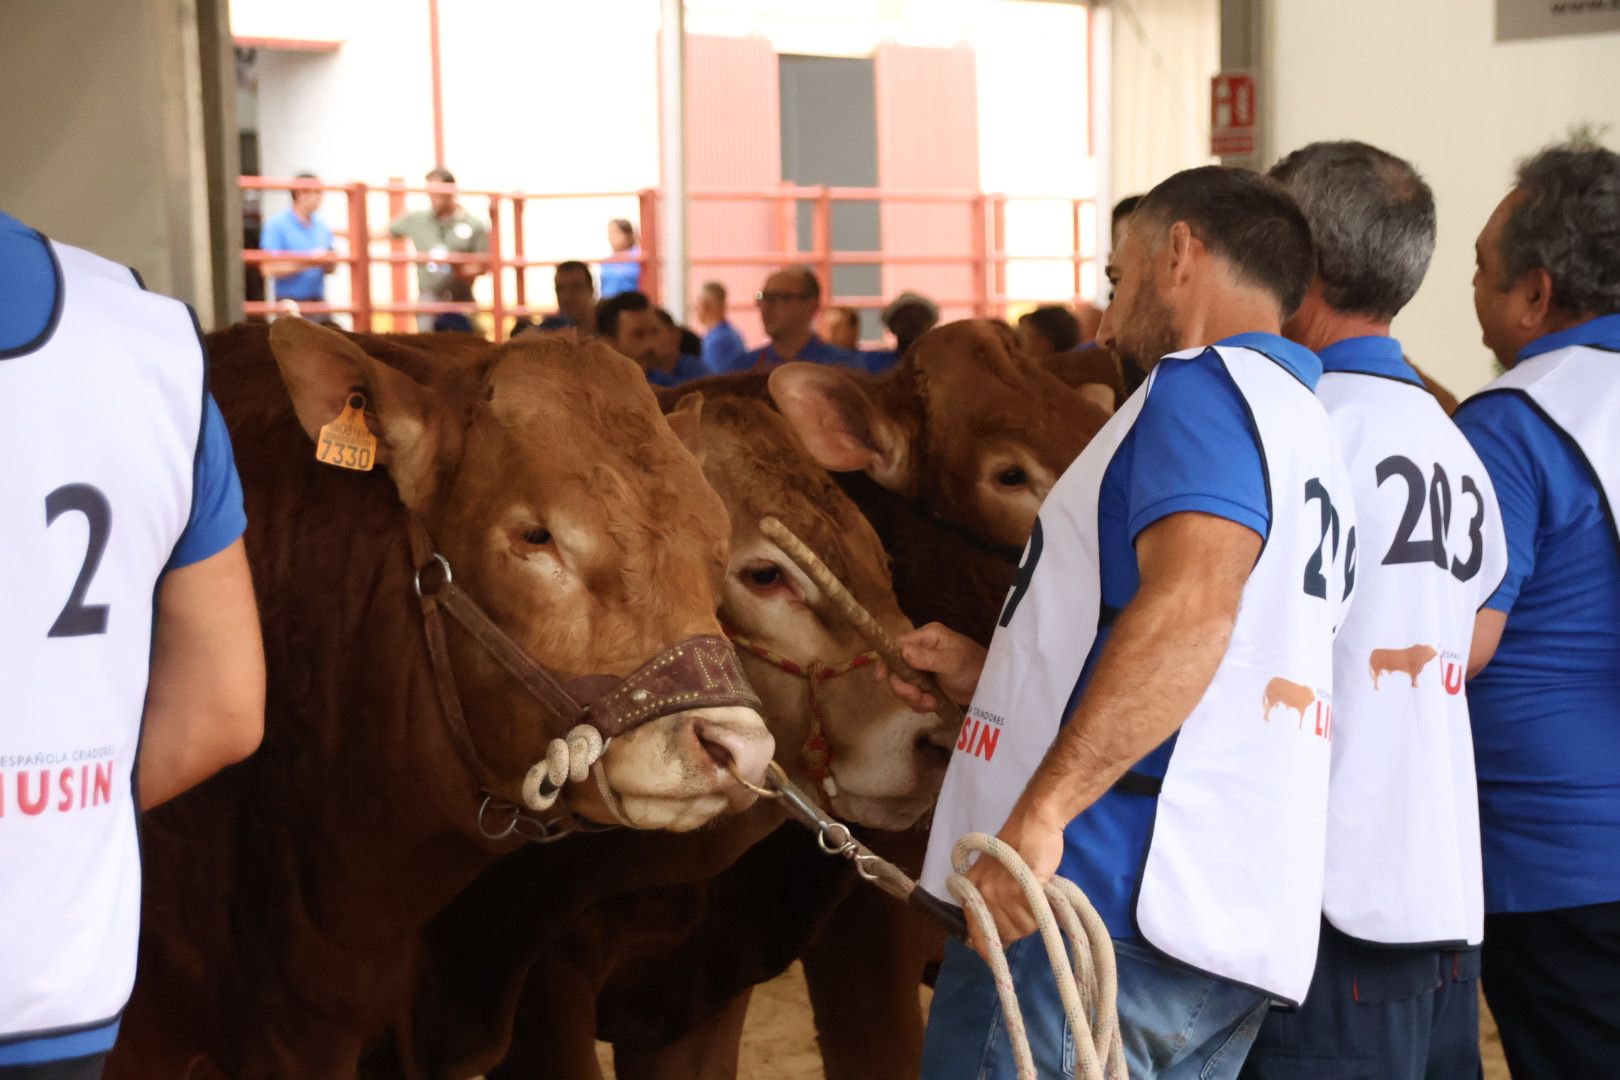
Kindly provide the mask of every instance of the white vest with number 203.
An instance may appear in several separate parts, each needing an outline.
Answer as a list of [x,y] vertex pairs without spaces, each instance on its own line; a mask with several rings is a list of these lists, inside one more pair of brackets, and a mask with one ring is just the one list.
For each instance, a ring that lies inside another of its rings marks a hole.
[[1333,421],[1355,487],[1360,554],[1356,601],[1341,630],[1335,649],[1335,716],[1324,913],[1333,926],[1352,937],[1384,945],[1478,944],[1483,931],[1483,899],[1477,799],[1471,732],[1464,685],[1475,615],[1506,574],[1506,548],[1494,490],[1478,456],[1424,386],[1355,371],[1329,371],[1317,389]]
[[[1319,928],[1332,710],[1332,641],[1352,588],[1344,573],[1354,547],[1354,511],[1348,483],[1323,408],[1312,392],[1278,362],[1249,348],[1213,346],[1251,412],[1266,471],[1270,509],[1269,534],[1246,586],[1229,647],[1207,691],[1181,726],[1158,796],[1151,841],[1141,873],[1134,917],[1145,941],[1186,965],[1293,1002],[1302,999],[1311,979]],[[1153,378],[1109,422],[1053,488],[1039,513],[1042,551],[1015,609],[994,636],[970,714],[1000,728],[998,751],[988,760],[959,748],[952,760],[937,808],[922,885],[945,900],[951,844],[965,832],[997,832],[1067,718],[1064,710],[1097,636],[1101,597],[1097,510],[1103,475],[1153,390]],[[1114,858],[1116,853],[1097,851],[1081,857]]]
[[0,695],[0,928],[0,1043],[103,1024],[119,1015],[133,983],[140,902],[140,865],[132,782],[151,657],[154,589],[190,517],[204,394],[204,362],[195,324],[183,304],[143,291],[127,269],[75,248],[52,244],[59,271],[59,321],[39,345],[0,360],[0,579]]

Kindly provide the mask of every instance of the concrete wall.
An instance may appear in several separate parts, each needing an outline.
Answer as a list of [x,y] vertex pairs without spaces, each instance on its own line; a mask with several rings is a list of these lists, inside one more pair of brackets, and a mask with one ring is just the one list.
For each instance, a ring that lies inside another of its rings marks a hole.
[[1266,82],[1262,92],[1271,96],[1268,160],[1309,141],[1333,138],[1360,138],[1415,161],[1435,191],[1439,210],[1438,248],[1422,291],[1394,325],[1409,354],[1457,393],[1472,392],[1491,377],[1490,357],[1480,342],[1471,302],[1474,239],[1490,212],[1508,188],[1515,160],[1564,134],[1572,124],[1587,120],[1612,127],[1606,140],[1613,147],[1620,136],[1620,33],[1496,44],[1492,4],[1480,0],[1359,0],[1267,0]]
[[1113,199],[1144,192],[1164,178],[1180,170],[1209,163],[1209,80],[1218,68],[1220,49],[1219,0],[1134,0],[1128,5],[1114,5],[1112,12],[1111,132],[1112,136],[1111,187]]
[[[114,4],[90,0],[5,0],[0,10],[0,143],[6,147],[6,167],[0,171],[0,207],[52,236],[138,268],[151,288],[192,302],[206,326],[216,321],[214,261],[228,258],[228,231],[211,229],[208,177],[222,168],[219,139],[210,152],[204,126],[220,119],[217,101],[205,109],[198,7],[216,0],[131,0]],[[207,54],[218,63],[216,48]]]

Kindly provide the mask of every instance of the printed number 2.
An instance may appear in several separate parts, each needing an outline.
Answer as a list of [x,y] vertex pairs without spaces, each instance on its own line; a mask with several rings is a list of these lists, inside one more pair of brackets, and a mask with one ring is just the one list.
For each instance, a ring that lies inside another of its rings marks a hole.
[[1025,556],[1018,568],[1018,574],[998,623],[1000,627],[1008,626],[1018,606],[1028,591],[1036,565],[1041,556],[1044,544],[1042,525],[1038,516],[1035,521]]
[[[1306,594],[1325,600],[1327,596],[1327,580],[1323,570],[1324,561],[1337,557],[1340,549],[1340,520],[1329,493],[1319,478],[1312,478],[1306,482],[1304,489],[1305,502],[1321,501],[1320,522],[1321,536],[1304,571],[1303,590]],[[1345,551],[1344,594],[1347,598],[1353,589],[1355,572],[1356,532],[1352,526],[1345,537]]]
[[86,605],[84,599],[103,556],[111,529],[112,511],[107,499],[99,489],[87,484],[68,484],[54,490],[45,498],[46,526],[50,526],[63,514],[74,511],[84,514],[89,525],[89,537],[85,558],[67,601],[48,633],[51,638],[103,635],[107,630],[108,610],[107,605]]

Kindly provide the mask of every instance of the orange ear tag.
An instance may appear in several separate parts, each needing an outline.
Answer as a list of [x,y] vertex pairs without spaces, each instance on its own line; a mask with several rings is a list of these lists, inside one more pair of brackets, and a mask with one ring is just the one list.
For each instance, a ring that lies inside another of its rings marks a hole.
[[365,417],[366,398],[363,393],[354,390],[348,397],[345,408],[339,416],[322,427],[319,433],[316,457],[318,461],[341,468],[359,471],[370,471],[375,464],[377,440],[366,424]]

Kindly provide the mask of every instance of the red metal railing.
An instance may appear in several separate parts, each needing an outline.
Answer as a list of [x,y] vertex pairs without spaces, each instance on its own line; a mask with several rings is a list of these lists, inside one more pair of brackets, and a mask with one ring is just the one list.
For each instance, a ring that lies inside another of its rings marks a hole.
[[[496,341],[504,338],[511,318],[545,313],[530,303],[527,273],[535,268],[554,268],[561,260],[528,258],[524,213],[538,204],[635,199],[640,219],[642,290],[657,301],[661,294],[658,214],[661,194],[656,190],[543,194],[470,189],[437,184],[409,185],[397,179],[378,186],[260,177],[241,177],[243,191],[309,189],[341,194],[346,207],[346,228],[334,231],[348,251],[296,258],[310,265],[346,266],[350,275],[347,302],[297,303],[302,315],[348,314],[357,330],[374,330],[377,315],[390,315],[395,326],[410,316],[451,312],[490,316]],[[1009,305],[1058,299],[1051,296],[1012,296],[1007,291],[1009,263],[1063,262],[1072,265],[1072,303],[1083,301],[1087,265],[1095,262],[1083,224],[1095,201],[1089,198],[841,187],[784,185],[767,188],[705,189],[689,193],[692,205],[726,202],[773,206],[770,249],[693,253],[689,259],[695,280],[701,268],[758,267],[763,271],[787,263],[809,264],[829,283],[837,266],[964,267],[969,288],[962,294],[933,296],[942,308],[967,308],[977,316],[1006,315]],[[921,206],[956,207],[966,212],[961,247],[929,253],[837,250],[832,242],[833,211],[838,202],[876,203],[881,207]],[[372,203],[384,200],[389,222],[406,212],[408,195],[451,191],[488,215],[489,253],[442,255],[410,251],[404,239],[390,236],[385,221],[373,228]],[[1007,251],[1008,203],[1067,204],[1072,224],[1067,251],[1037,254]],[[412,297],[408,268],[428,263],[487,266],[489,302],[425,302]],[[887,297],[833,294],[826,302],[864,309],[884,306]],[[242,254],[246,264],[287,261],[289,253],[250,249]],[[810,248],[798,244],[798,205],[810,204]],[[263,316],[283,309],[279,302],[252,301],[243,306],[247,316]],[[388,266],[384,302],[376,298],[375,266]],[[744,310],[752,304],[741,300],[731,306]]]

